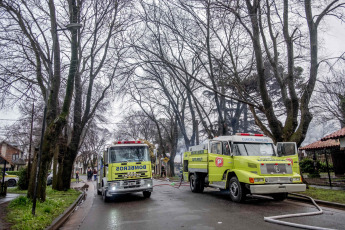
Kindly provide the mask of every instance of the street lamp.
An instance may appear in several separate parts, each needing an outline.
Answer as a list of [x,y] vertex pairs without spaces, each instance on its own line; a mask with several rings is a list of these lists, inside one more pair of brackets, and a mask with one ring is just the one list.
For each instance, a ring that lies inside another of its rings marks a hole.
[[[46,124],[45,119],[46,121],[47,106],[49,95],[49,90],[46,91],[48,91],[46,95],[46,101],[44,109],[43,121],[41,133],[41,138],[40,142],[39,151],[37,159],[37,168],[35,178],[34,194],[33,199],[32,214],[35,215],[36,202],[37,198],[38,174],[39,175],[40,168],[40,164],[42,153],[42,149],[44,137],[45,127]],[[77,23],[71,23],[67,25],[66,24],[66,28],[58,29],[56,29],[56,32],[62,30],[69,30],[72,32],[81,28],[83,24]],[[54,51],[56,40],[56,36],[54,36],[53,39],[53,53]],[[72,57],[73,55],[73,46],[75,45],[72,38],[71,47],[72,45]],[[74,35],[72,33],[72,37],[76,35]]]

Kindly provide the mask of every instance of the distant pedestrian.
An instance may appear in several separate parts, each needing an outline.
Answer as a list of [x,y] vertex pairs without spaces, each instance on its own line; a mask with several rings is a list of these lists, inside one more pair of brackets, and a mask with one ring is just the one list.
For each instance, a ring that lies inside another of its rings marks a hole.
[[79,183],[79,171],[77,169],[76,174],[76,183]]
[[92,177],[92,172],[91,168],[88,168],[87,173],[87,180],[90,181]]
[[94,181],[98,180],[97,179],[97,170],[95,168],[93,172],[94,177]]
[[165,167],[163,165],[161,168],[161,177],[165,176],[166,177]]

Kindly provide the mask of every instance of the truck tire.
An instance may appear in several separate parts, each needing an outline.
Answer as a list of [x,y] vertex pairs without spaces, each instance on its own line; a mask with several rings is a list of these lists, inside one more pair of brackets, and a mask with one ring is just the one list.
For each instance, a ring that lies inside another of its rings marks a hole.
[[7,183],[8,183],[8,187],[12,187],[16,186],[16,180],[12,179],[9,179]]
[[200,183],[199,178],[195,175],[197,174],[191,174],[190,177],[190,187],[192,192],[197,193],[199,192],[200,188]]
[[237,203],[244,202],[246,198],[246,194],[244,186],[243,187],[239,181],[238,180],[235,176],[230,179],[229,184],[230,197],[232,201],[237,202]]
[[102,182],[102,187],[100,187],[100,184],[97,184],[97,193],[98,195],[102,195],[102,194],[103,180]]
[[150,198],[151,194],[151,192],[147,191],[143,191],[143,194],[144,198]]
[[102,198],[105,203],[109,202],[110,200],[110,198],[105,195],[106,193],[106,191],[103,191],[102,194]]
[[205,184],[205,177],[201,175],[197,175],[197,177],[199,181],[199,191],[201,194],[204,190]]
[[282,201],[286,199],[287,197],[287,193],[278,193],[274,194],[271,194],[272,198],[277,201]]

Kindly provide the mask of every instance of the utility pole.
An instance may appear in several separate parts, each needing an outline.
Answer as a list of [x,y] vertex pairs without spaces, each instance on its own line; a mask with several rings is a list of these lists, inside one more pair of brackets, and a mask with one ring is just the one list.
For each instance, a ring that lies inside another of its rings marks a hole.
[[32,105],[31,123],[30,139],[29,142],[29,152],[28,161],[27,176],[27,180],[29,180],[31,171],[31,159],[32,143],[33,127],[34,111],[34,102]]

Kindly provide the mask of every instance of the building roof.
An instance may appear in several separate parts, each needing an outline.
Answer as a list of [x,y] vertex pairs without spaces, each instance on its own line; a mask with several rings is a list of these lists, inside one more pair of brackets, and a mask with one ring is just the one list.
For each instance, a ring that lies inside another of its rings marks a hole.
[[305,146],[298,149],[302,150],[311,150],[324,149],[329,148],[340,147],[340,145],[339,140],[329,139],[330,140],[322,141],[320,140]]
[[345,137],[345,127],[341,129],[326,136],[321,139],[323,141],[325,141],[331,139],[338,139],[344,137]]
[[0,155],[0,162],[1,166],[4,162],[5,160],[7,165],[9,163],[7,159]]
[[12,148],[13,148],[21,152],[23,151],[16,146],[15,145],[5,141],[2,141],[1,140],[0,145],[5,144],[11,147]]

